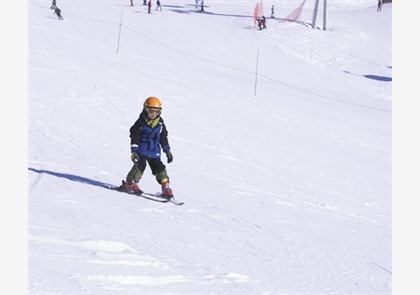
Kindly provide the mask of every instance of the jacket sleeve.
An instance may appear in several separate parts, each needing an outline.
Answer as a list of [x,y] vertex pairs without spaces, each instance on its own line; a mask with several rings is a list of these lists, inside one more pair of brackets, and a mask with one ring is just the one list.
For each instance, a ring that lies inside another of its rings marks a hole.
[[130,135],[131,142],[130,140],[131,145],[139,145],[140,141],[140,133],[142,124],[140,118],[130,127],[129,131]]
[[162,148],[163,152],[167,153],[166,152],[171,149],[170,148],[168,137],[168,132],[165,123],[162,122],[162,130],[160,136],[160,144]]

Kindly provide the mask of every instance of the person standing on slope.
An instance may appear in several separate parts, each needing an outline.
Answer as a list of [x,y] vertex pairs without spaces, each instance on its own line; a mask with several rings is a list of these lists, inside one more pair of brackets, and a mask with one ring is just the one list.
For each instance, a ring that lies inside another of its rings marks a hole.
[[152,13],[151,12],[152,3],[151,0],[149,0],[147,4],[148,8],[148,13]]
[[266,23],[266,19],[264,15],[261,17],[261,20],[262,28],[265,29],[267,28]]
[[61,11],[57,6],[54,11],[54,14],[56,14],[59,20],[63,20],[63,18],[61,14]]
[[142,192],[138,184],[145,170],[147,164],[150,166],[152,173],[161,187],[163,195],[169,198],[173,197],[172,190],[169,185],[169,177],[165,166],[161,160],[161,148],[166,155],[167,159],[167,163],[171,163],[173,159],[168,139],[168,132],[166,126],[162,117],[161,118],[162,106],[161,101],[156,97],[147,97],[143,104],[143,109],[139,117],[129,129],[131,141],[131,158],[134,164],[126,177],[126,181],[123,181],[122,188],[128,191]]
[[157,7],[156,5],[156,12],[159,8],[160,11],[162,11],[162,7],[160,1],[161,0],[157,0],[156,3]]
[[377,9],[378,12],[382,10],[383,2],[382,0],[378,0]]

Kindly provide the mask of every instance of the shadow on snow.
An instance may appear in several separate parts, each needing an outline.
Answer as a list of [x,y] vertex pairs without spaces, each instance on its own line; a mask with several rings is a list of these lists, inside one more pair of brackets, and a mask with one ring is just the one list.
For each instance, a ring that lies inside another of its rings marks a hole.
[[37,173],[42,174],[46,174],[61,178],[67,179],[76,182],[87,184],[94,186],[105,188],[114,187],[115,185],[110,184],[91,179],[83,177],[76,175],[64,173],[50,171],[48,170],[37,169],[29,167],[28,170]]

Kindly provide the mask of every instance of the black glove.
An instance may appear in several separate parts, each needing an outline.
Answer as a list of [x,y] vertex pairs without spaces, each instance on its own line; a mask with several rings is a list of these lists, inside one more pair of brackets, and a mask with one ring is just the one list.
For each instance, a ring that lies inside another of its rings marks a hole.
[[165,152],[167,157],[167,163],[171,163],[173,160],[173,156],[170,150],[169,150]]
[[140,157],[137,152],[139,151],[139,148],[137,144],[133,144],[130,146],[131,152],[131,161],[132,159],[133,163],[137,163],[139,161]]
[[136,163],[139,162],[140,158],[137,152],[132,152],[131,155],[131,160],[134,162],[132,163]]

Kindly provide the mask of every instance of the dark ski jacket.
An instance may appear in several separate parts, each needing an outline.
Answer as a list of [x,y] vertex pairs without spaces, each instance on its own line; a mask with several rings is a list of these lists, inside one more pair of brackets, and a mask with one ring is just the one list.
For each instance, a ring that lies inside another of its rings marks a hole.
[[131,146],[138,145],[139,149],[137,152],[140,156],[144,156],[152,158],[160,158],[161,154],[161,147],[164,152],[167,152],[170,148],[168,140],[168,132],[165,124],[163,119],[159,116],[153,120],[149,120],[146,110],[143,110],[139,117],[134,124],[130,129]]

